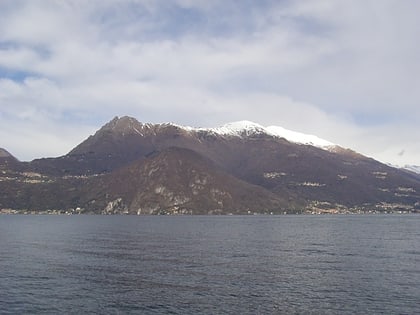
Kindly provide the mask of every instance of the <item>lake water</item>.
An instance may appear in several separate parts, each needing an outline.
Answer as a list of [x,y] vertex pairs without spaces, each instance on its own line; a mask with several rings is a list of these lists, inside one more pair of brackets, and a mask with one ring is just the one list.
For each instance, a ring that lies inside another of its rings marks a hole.
[[1,215],[0,220],[0,314],[266,314],[420,314],[420,215],[254,216],[72,216]]

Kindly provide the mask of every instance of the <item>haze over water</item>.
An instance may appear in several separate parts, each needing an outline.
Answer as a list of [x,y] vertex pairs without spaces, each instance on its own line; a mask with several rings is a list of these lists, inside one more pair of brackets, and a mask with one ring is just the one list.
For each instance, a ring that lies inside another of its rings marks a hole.
[[40,313],[45,314],[125,314],[129,313],[154,314],[306,314],[414,314],[420,310],[420,215],[282,216],[184,216],[180,217],[144,216],[15,216],[2,215],[0,221],[0,314]]

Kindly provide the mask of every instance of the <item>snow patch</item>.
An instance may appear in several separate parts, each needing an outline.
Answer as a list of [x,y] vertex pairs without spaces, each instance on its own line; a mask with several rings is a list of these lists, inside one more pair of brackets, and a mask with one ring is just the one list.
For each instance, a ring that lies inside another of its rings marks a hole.
[[420,166],[416,165],[406,165],[402,168],[408,170],[415,173],[420,174]]
[[320,138],[316,136],[301,133],[289,130],[279,126],[274,126],[264,127],[256,123],[249,121],[239,121],[226,124],[221,127],[209,129],[207,129],[221,135],[230,136],[246,136],[260,134],[266,134],[274,137],[283,138],[291,142],[301,144],[310,145],[326,149],[335,146],[335,144],[326,140]]
[[209,129],[212,131],[218,134],[223,135],[238,136],[260,134],[267,134],[267,130],[262,126],[256,123],[255,123],[248,121],[236,121],[238,122],[234,122],[226,124],[220,127]]
[[316,146],[317,147],[328,150],[337,145],[314,135],[305,134],[293,131],[277,126],[272,126],[266,127],[250,121],[244,120],[245,121],[240,121],[228,123],[220,127],[212,128],[196,128],[188,126],[182,126],[175,124],[171,124],[188,132],[208,132],[223,136],[244,137],[263,134],[278,138],[283,138],[290,142],[300,144]]
[[316,136],[312,135],[305,134],[289,130],[282,127],[276,126],[270,126],[265,129],[270,133],[270,134],[277,137],[284,138],[288,141],[301,144],[310,145],[322,148],[327,148],[335,145],[335,144],[326,140],[320,138]]

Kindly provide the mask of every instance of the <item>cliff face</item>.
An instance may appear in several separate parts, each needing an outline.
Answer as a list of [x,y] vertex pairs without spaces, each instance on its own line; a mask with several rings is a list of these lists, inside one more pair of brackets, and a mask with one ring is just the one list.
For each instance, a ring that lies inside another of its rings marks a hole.
[[[401,170],[387,166],[350,150],[341,148],[313,136],[307,137],[292,135],[302,143],[291,142],[282,137],[284,130],[277,128],[265,128],[255,124],[231,124],[221,128],[209,129],[190,128],[168,124],[143,124],[131,117],[121,117],[112,120],[66,155],[58,158],[41,159],[26,163],[20,163],[4,150],[0,152],[0,164],[3,170],[0,176],[0,208],[31,209],[36,210],[78,208],[98,213],[137,213],[141,214],[176,213],[282,213],[286,211],[299,212],[303,210],[324,208],[347,209],[373,208],[382,211],[389,209],[415,210],[420,208],[420,178]],[[314,141],[314,145],[306,145],[305,138]]]

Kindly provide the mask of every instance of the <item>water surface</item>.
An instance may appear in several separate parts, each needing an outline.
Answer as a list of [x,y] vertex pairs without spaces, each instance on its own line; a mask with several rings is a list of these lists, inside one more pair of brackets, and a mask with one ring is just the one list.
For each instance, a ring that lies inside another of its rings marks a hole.
[[1,215],[0,223],[0,314],[82,314],[317,314],[414,314],[420,312],[420,215],[244,216],[69,216]]

